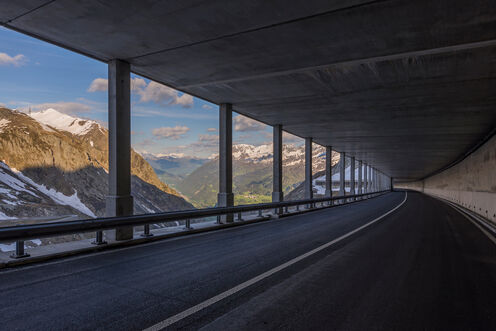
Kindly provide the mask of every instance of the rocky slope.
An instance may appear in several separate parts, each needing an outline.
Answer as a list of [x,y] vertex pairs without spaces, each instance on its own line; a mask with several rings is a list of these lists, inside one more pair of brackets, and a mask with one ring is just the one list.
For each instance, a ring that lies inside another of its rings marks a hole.
[[[77,214],[81,217],[103,216],[105,212],[105,197],[108,191],[107,171],[108,167],[108,131],[96,122],[68,116],[51,109],[29,115],[5,108],[0,108],[0,159],[3,163],[0,187],[0,212],[7,217],[28,216],[35,217],[40,216],[59,215],[63,213]],[[172,210],[191,209],[192,205],[185,201],[178,192],[160,181],[150,165],[137,153],[132,150],[132,193],[135,198],[135,213],[146,213]],[[16,178],[24,183],[25,189],[35,194],[24,191],[16,186],[9,185],[9,177]],[[73,207],[78,200],[87,209]],[[15,206],[12,196],[18,198]]]

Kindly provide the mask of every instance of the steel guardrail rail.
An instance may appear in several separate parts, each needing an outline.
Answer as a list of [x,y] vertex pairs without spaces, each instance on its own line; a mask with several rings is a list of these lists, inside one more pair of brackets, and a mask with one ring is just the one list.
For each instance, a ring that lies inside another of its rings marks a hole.
[[218,207],[190,210],[126,216],[97,218],[91,219],[24,225],[13,226],[0,228],[0,242],[7,241],[16,241],[71,234],[107,230],[123,227],[144,225],[154,223],[163,223],[182,220],[193,219],[261,210],[265,210],[304,205],[312,205],[316,203],[360,198],[366,196],[375,195],[391,191],[389,190],[379,191],[352,195],[299,200],[259,204],[253,205],[243,205],[231,207]]

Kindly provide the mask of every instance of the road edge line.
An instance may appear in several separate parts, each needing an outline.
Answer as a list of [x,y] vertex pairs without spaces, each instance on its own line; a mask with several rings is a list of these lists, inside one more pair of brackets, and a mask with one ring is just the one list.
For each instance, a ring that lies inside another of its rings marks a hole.
[[206,308],[242,290],[298,262],[323,250],[341,241],[366,228],[392,213],[402,206],[407,201],[408,193],[409,192],[405,191],[405,197],[402,202],[384,214],[365,224],[337,238],[310,251],[292,259],[259,275],[217,295],[183,311],[145,329],[143,331],[156,331],[161,330],[174,324]]
[[478,221],[476,216],[470,214],[461,207],[450,201],[437,197],[430,195],[428,195],[448,205],[459,213],[463,216],[479,229],[482,233],[496,245],[496,237],[487,230],[481,225],[478,223],[481,221]]

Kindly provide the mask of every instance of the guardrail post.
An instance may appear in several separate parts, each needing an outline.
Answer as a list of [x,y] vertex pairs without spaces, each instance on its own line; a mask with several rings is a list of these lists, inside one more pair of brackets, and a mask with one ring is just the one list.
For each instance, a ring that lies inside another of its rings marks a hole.
[[288,213],[289,211],[288,206],[285,206],[284,209],[284,213]]
[[14,254],[10,255],[10,257],[15,259],[29,257],[30,255],[24,252],[24,241],[16,241],[16,249]]
[[95,240],[91,242],[94,245],[100,245],[107,244],[107,242],[103,240],[103,232],[101,231],[97,231],[96,234]]
[[242,217],[242,213],[240,212],[239,211],[237,218],[238,221],[243,221]]
[[192,227],[191,226],[190,219],[186,219],[185,221],[185,225],[184,229],[187,230],[191,230],[194,228]]
[[262,210],[258,210],[258,217],[262,217],[263,215],[262,214]]
[[149,224],[145,224],[144,227],[144,231],[142,235],[141,233],[141,237],[150,237],[154,235],[150,233],[150,226]]

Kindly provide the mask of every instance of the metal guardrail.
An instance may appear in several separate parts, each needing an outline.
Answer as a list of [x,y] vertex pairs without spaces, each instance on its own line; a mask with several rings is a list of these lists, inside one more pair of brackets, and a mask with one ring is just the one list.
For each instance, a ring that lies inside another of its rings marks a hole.
[[308,209],[313,209],[318,202],[322,204],[329,202],[328,206],[337,205],[332,202],[339,201],[343,201],[340,204],[350,201],[356,201],[390,191],[391,190],[385,190],[381,191],[371,192],[361,194],[300,200],[250,205],[243,205],[231,207],[219,207],[191,210],[139,215],[90,219],[14,226],[0,228],[0,242],[9,241],[16,241],[16,254],[12,257],[24,257],[28,256],[24,251],[24,241],[34,239],[78,233],[91,232],[97,232],[97,236],[101,235],[101,231],[113,229],[121,227],[138,226],[145,225],[145,237],[150,235],[149,224],[173,222],[183,220],[187,220],[186,230],[192,229],[189,222],[192,219],[198,219],[207,217],[218,216],[229,214],[238,214],[238,220],[242,219],[241,214],[245,212],[259,211],[259,217],[263,210],[269,210],[273,209],[275,214],[281,215],[289,212],[288,208],[295,206],[298,212],[301,205],[306,205]]

